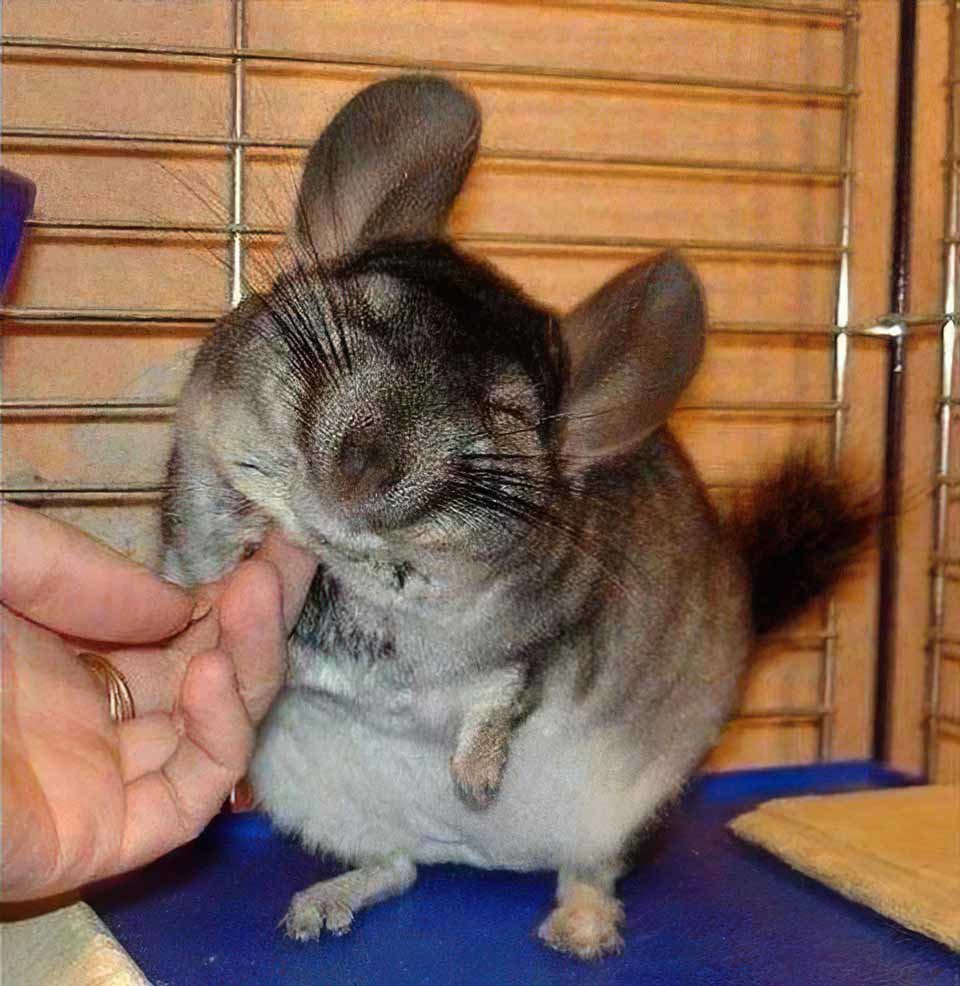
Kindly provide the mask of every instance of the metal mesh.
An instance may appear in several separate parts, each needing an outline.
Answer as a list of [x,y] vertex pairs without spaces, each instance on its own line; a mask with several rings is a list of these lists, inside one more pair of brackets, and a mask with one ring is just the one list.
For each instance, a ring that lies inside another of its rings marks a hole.
[[[716,402],[683,404],[678,413],[716,412],[748,416],[821,418],[830,429],[829,461],[838,464],[844,436],[850,337],[857,335],[882,337],[906,330],[906,324],[850,323],[854,145],[859,7],[851,0],[842,5],[751,0],[668,0],[709,8],[776,13],[782,17],[825,18],[838,22],[843,33],[843,75],[839,87],[660,74],[618,74],[524,65],[426,61],[413,66],[397,59],[258,49],[247,46],[245,0],[232,0],[232,44],[223,48],[26,37],[5,37],[7,49],[70,53],[83,58],[147,55],[164,64],[202,63],[228,66],[231,77],[229,131],[226,136],[19,126],[5,129],[7,141],[139,146],[163,151],[181,145],[221,148],[229,160],[229,217],[226,223],[177,224],[154,221],[33,220],[34,228],[69,230],[91,236],[124,232],[155,239],[188,233],[222,236],[227,246],[226,302],[233,306],[242,298],[249,238],[281,237],[281,228],[246,223],[245,208],[246,155],[253,148],[303,149],[309,142],[248,136],[245,126],[247,93],[246,68],[250,62],[450,71],[467,80],[493,74],[524,79],[573,79],[589,83],[614,81],[684,90],[718,90],[748,98],[761,94],[792,100],[840,105],[842,154],[832,167],[789,166],[775,161],[740,162],[635,156],[536,154],[521,150],[480,151],[489,159],[667,169],[673,171],[797,178],[836,185],[841,220],[832,244],[757,241],[667,240],[636,237],[549,237],[488,234],[460,239],[469,245],[509,244],[580,252],[678,247],[693,253],[721,253],[811,259],[835,265],[837,287],[834,322],[826,324],[736,322],[711,324],[711,332],[827,337],[830,341],[832,377],[829,400],[817,402]],[[820,759],[830,757],[836,654],[835,603],[830,602],[822,631],[790,638],[790,643],[819,651],[819,698],[814,706],[745,712],[743,717],[785,724],[800,721],[816,724]],[[144,327],[210,325],[222,311],[20,308],[6,308],[1,314],[16,321],[88,325],[135,323]],[[100,418],[169,417],[174,404],[166,399],[130,400],[6,400],[0,403],[2,417]],[[105,482],[99,485],[6,485],[2,494],[28,502],[131,502],[157,497],[162,489],[156,485],[127,485]],[[940,420],[942,478],[938,491],[938,555],[943,550],[949,496],[960,481],[948,474],[955,326],[949,318],[943,329],[944,358],[943,397]],[[943,583],[952,576],[949,559],[937,562],[931,687],[931,731],[946,725],[936,714],[937,668],[960,644],[943,635]],[[958,233],[956,171],[953,167],[949,224],[947,312],[954,309]]]
[[951,583],[960,583],[960,560],[950,542],[950,513],[960,502],[960,477],[953,462],[957,451],[953,433],[957,424],[958,401],[956,391],[960,355],[957,345],[957,301],[960,276],[958,265],[960,245],[960,104],[957,73],[960,68],[960,3],[950,0],[950,20],[947,113],[947,170],[945,211],[943,313],[941,336],[941,376],[937,428],[937,484],[935,493],[934,540],[932,563],[931,623],[927,667],[925,756],[927,777],[937,778],[941,743],[945,732],[960,737],[960,716],[944,710],[940,686],[946,665],[960,663],[960,636],[948,631],[948,591]]

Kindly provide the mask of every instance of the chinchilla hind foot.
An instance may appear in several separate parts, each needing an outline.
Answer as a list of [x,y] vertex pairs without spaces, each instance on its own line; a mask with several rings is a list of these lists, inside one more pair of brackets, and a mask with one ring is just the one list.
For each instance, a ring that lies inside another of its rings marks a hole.
[[539,927],[538,936],[549,947],[585,960],[593,960],[621,952],[624,945],[620,932],[624,917],[623,907],[613,894],[611,880],[586,881],[579,879],[564,879],[561,873],[556,905],[548,917]]
[[411,887],[416,878],[416,867],[407,857],[396,857],[389,860],[364,866],[330,879],[319,882],[294,895],[281,923],[288,937],[298,941],[318,940],[324,932],[340,936],[350,931],[355,912],[402,893]]

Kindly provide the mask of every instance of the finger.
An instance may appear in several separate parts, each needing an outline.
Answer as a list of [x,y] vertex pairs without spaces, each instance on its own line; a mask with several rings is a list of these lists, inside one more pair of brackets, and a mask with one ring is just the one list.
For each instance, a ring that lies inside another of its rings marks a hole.
[[160,770],[173,755],[180,741],[180,737],[172,717],[158,712],[137,717],[121,724],[118,729],[118,740],[121,774],[124,783],[128,784],[147,774]]
[[276,569],[265,561],[251,560],[243,564],[231,575],[219,604],[220,620],[220,645],[229,655],[235,666],[243,701],[254,723],[261,720],[280,687],[286,650],[286,629],[283,622],[280,577]]
[[3,502],[2,509],[2,574],[0,578],[0,598],[7,606],[38,623],[64,634],[110,642],[144,642],[165,639],[186,625],[192,615],[193,602],[189,594],[66,524],[62,524],[31,509]]
[[177,702],[186,668],[195,655],[219,647],[219,613],[214,609],[204,617],[193,621],[190,626],[170,641],[156,646],[138,646],[119,649],[90,646],[85,647],[103,653],[124,677],[130,687],[138,714],[158,711],[169,713]]
[[292,630],[298,618],[318,564],[318,558],[302,548],[292,545],[276,532],[270,532],[254,557],[271,562],[280,574],[282,588],[284,619],[287,631]]
[[126,869],[145,863],[196,837],[226,799],[232,786],[244,773],[253,748],[253,727],[240,699],[231,663],[221,651],[211,651],[194,658],[187,671],[181,696],[184,730],[177,748],[162,769],[143,776],[127,786],[123,845],[120,865]]

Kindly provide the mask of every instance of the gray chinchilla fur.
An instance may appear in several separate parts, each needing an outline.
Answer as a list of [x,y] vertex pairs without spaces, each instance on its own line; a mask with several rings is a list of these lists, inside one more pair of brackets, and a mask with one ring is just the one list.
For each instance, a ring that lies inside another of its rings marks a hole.
[[698,366],[704,345],[706,308],[698,278],[678,255],[663,254],[625,270],[563,318],[533,302],[502,276],[441,238],[444,222],[477,151],[481,115],[471,96],[438,78],[401,77],[366,88],[339,112],[309,152],[290,241],[297,259],[266,292],[254,293],[229,314],[200,349],[180,404],[163,516],[166,576],[186,585],[218,578],[273,524],[322,558],[305,609],[291,637],[287,685],[264,724],[251,773],[258,796],[278,826],[354,867],[293,897],[284,926],[295,939],[347,931],[356,910],[410,887],[420,861],[558,872],[557,901],[538,932],[550,946],[590,959],[621,949],[622,910],[614,891],[636,838],[675,796],[716,738],[735,703],[739,679],[757,632],[771,629],[831,584],[867,534],[867,517],[806,457],[789,461],[730,524],[721,522],[665,420]]

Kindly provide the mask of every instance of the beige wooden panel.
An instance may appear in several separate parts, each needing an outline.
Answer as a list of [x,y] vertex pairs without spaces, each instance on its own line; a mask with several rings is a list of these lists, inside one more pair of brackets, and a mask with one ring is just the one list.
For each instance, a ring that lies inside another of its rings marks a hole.
[[3,31],[6,36],[33,36],[82,40],[102,40],[159,44],[188,44],[210,46],[226,45],[230,43],[231,11],[229,0],[176,0],[176,16],[171,16],[171,4],[160,0],[82,0],[82,4],[58,0],[3,0]]
[[118,398],[175,399],[188,371],[191,357],[199,342],[198,333],[188,331],[181,327],[165,331],[134,326],[104,328],[60,326],[7,322],[4,327],[3,358],[3,394],[6,399],[69,399],[81,395],[90,400]]
[[[648,157],[755,163],[766,161],[783,167],[800,165],[837,169],[841,158],[838,103],[834,100],[800,100],[764,95],[705,90],[681,90],[624,83],[594,83],[556,79],[547,81],[467,74],[459,80],[470,87],[484,112],[483,150],[487,152],[522,151],[541,154],[565,152],[613,157]],[[254,63],[249,69],[248,131],[252,136],[312,140],[323,124],[356,90],[397,72]]]
[[946,554],[953,556],[960,556],[960,497],[956,491],[951,491],[948,500],[948,513],[946,539]]
[[144,130],[172,134],[227,134],[228,75],[222,66],[168,62],[130,56],[101,56],[96,62],[87,57],[27,52],[6,47],[2,69],[4,94],[3,119],[5,126],[37,126],[118,131]]
[[952,572],[947,577],[944,589],[944,611],[945,615],[944,630],[950,636],[960,636],[960,579],[957,572]]
[[744,483],[755,477],[758,466],[777,461],[797,448],[809,448],[826,460],[829,437],[828,428],[824,422],[816,419],[763,417],[750,415],[696,414],[680,414],[675,416],[673,423],[675,430],[697,463],[707,483]]
[[170,436],[169,422],[140,417],[114,418],[106,422],[85,418],[73,419],[50,417],[42,418],[16,418],[4,422],[3,475],[4,483],[16,486],[31,484],[56,486],[99,485],[105,482],[124,485],[156,484],[162,481]]
[[803,338],[792,336],[769,336],[761,340],[755,336],[739,334],[731,335],[717,333],[709,336],[703,365],[683,398],[685,402],[728,401],[770,402],[781,401],[821,402],[830,400],[831,343],[827,338]]
[[[199,308],[222,308],[226,298],[223,237],[197,233],[159,239],[140,234],[89,235],[84,233],[39,231],[32,236],[12,298],[17,305],[58,305],[67,298],[76,306]],[[830,263],[797,263],[761,256],[701,256],[693,253],[690,258],[704,280],[712,319],[723,322],[829,323],[837,277]],[[480,242],[469,247],[523,285],[536,299],[562,310],[569,309],[614,274],[647,256],[650,252]],[[270,274],[272,241],[251,248],[249,266],[251,277],[263,265]]]
[[477,168],[450,221],[454,234],[517,233],[549,236],[589,229],[590,235],[615,237],[637,235],[646,237],[768,243],[784,241],[814,245],[831,243],[838,220],[837,189],[822,185],[800,185],[725,176],[666,175],[623,168],[577,169],[512,165]]
[[343,56],[395,58],[414,65],[425,60],[492,65],[512,64],[609,73],[664,73],[696,77],[709,75],[823,85],[839,84],[841,69],[841,44],[836,22],[823,21],[822,30],[812,31],[808,22],[792,17],[725,16],[709,11],[678,10],[666,4],[579,4],[520,2],[397,2],[393,0],[367,0],[361,3],[338,0],[315,4],[286,0],[250,0],[248,42],[252,47],[323,52]]
[[950,415],[949,440],[949,470],[950,474],[956,473],[960,467],[960,443],[957,442],[960,437],[960,413],[956,410]]
[[[500,163],[481,161],[471,174],[464,193],[453,210],[450,226],[453,235],[507,234],[533,236],[589,235],[595,237],[633,237],[748,242],[783,242],[813,245],[832,243],[839,219],[837,188],[825,183],[806,184],[722,175],[664,174],[661,170],[608,166],[545,166],[538,162]],[[289,216],[293,210],[294,176],[300,174],[301,164],[282,159],[263,169],[253,162],[249,185],[256,193],[249,213],[253,223],[274,224],[278,215]]]
[[[541,301],[565,310],[648,250],[523,242],[524,238],[607,237],[813,244],[835,242],[840,218],[837,177],[737,175],[734,171],[612,165],[609,158],[647,158],[838,170],[841,160],[840,101],[560,76],[659,73],[829,86],[841,82],[841,33],[837,19],[737,13],[654,3],[380,2],[295,3],[249,0],[248,44],[259,48],[324,51],[335,61],[381,62],[380,66],[252,62],[247,67],[247,133],[258,138],[310,139],[352,92],[407,65],[484,63],[501,71],[452,73],[473,88],[486,116],[481,160],[453,217],[454,231]],[[3,67],[5,124],[225,136],[229,130],[230,63],[169,62],[155,56],[28,55],[9,49]],[[227,300],[223,235],[36,232],[11,303],[28,306],[223,310]],[[39,218],[223,224],[228,214],[226,150],[18,142],[5,160],[40,183]],[[171,397],[202,329],[14,325],[6,330],[4,394],[19,398]],[[5,481],[9,484],[152,484],[160,481],[170,423],[162,420],[34,417],[4,421]],[[710,249],[690,254],[706,284],[713,322],[831,323],[835,314],[836,257]],[[687,402],[824,401],[830,399],[831,339],[715,333]],[[99,0],[82,5],[6,0],[5,32],[213,46],[230,44],[230,3],[188,0],[175,6]],[[889,227],[890,167],[874,150],[889,143],[893,72],[861,72],[857,191],[854,267],[856,319],[881,312]],[[678,413],[675,425],[711,483],[749,481],[759,465],[801,444],[827,456],[831,422],[824,415]],[[875,577],[868,564],[841,596],[835,756],[857,755],[866,749]],[[744,684],[744,707],[754,712],[819,703],[822,651],[789,640],[770,645]],[[711,763],[726,767],[813,759],[819,746],[815,723],[754,720],[732,726]],[[855,345],[850,376],[850,447],[872,478],[879,461],[883,367],[877,343]],[[59,502],[52,510],[142,558],[151,558],[156,543],[155,502]],[[284,226],[290,211],[300,151],[247,150],[247,219],[259,225]],[[864,7],[862,48],[873,68],[893,57],[894,0],[879,0]],[[276,236],[250,240],[246,273],[260,284],[276,269]],[[825,626],[816,608],[788,631],[815,637]],[[602,156],[607,164],[547,164],[545,157]],[[560,75],[512,74],[518,64]],[[518,163],[503,159],[519,152],[539,159]]]
[[[831,322],[837,275],[831,264],[790,262],[764,257],[701,255],[690,256],[704,282],[712,319],[719,321],[778,321],[802,323]],[[523,285],[536,297],[562,310],[568,309],[610,277],[644,256],[642,252],[553,250],[500,246],[480,247],[478,252]]]
[[724,730],[721,741],[706,762],[706,769],[730,769],[747,766],[756,767],[808,763],[817,760],[818,740],[815,724],[801,722],[778,724],[747,720],[734,720]]
[[940,700],[939,711],[945,715],[960,720],[960,660],[951,658],[943,661],[940,676]]
[[134,149],[128,146],[110,147],[51,141],[43,143],[7,137],[3,147],[4,166],[31,177],[39,189],[34,211],[37,219],[116,221],[133,219],[171,224],[201,224],[224,223],[227,217],[227,154],[221,150],[166,147],[159,153],[154,149]]
[[934,779],[935,783],[951,783],[955,784],[960,776],[960,730],[946,728],[939,736],[937,770]]
[[125,238],[115,235],[93,238],[84,234],[44,232],[31,238],[29,249],[24,252],[16,285],[10,299],[13,304],[40,307],[74,307],[204,309],[222,309],[227,299],[222,240],[199,236],[159,241],[133,235]]
[[940,661],[938,714],[944,717],[949,717],[949,721],[942,720],[933,738],[936,745],[935,767],[937,780],[941,782],[957,783],[960,779],[960,656],[955,652],[948,652],[948,657]]
[[792,650],[788,645],[768,645],[754,657],[750,671],[746,679],[741,707],[745,710],[756,711],[773,708],[812,708],[820,702],[820,652],[816,649]]
[[154,566],[158,563],[160,542],[158,496],[126,497],[122,500],[105,500],[95,504],[70,502],[62,500],[43,508],[46,514],[79,527],[94,537],[144,564]]

